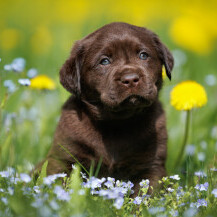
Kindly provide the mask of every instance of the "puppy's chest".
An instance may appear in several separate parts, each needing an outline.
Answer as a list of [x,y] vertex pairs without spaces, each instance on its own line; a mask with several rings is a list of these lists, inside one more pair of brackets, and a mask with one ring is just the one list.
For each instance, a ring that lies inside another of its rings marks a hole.
[[[137,163],[140,161],[145,162],[149,158],[154,155],[157,146],[156,141],[156,133],[153,127],[149,125],[148,129],[143,126],[131,126],[127,125],[129,126],[124,126],[120,128],[111,126],[98,129],[92,134],[91,139],[89,133],[88,141],[86,141],[91,148],[95,150],[96,157],[102,157],[104,164],[110,167],[114,167],[120,165],[124,165]],[[85,136],[83,138],[85,141]]]

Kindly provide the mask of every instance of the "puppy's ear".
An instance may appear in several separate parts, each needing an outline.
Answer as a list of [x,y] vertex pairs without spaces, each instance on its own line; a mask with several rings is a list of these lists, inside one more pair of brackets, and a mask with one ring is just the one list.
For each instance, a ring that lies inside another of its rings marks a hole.
[[155,35],[154,38],[156,49],[158,53],[159,57],[162,62],[162,63],[165,67],[166,71],[166,73],[169,79],[171,80],[171,72],[173,68],[174,63],[174,59],[171,53],[167,47],[161,42],[157,35]]
[[81,93],[80,76],[81,72],[82,60],[84,58],[82,58],[84,50],[83,46],[81,45],[80,41],[77,41],[72,49],[70,57],[69,57],[63,65],[60,71],[60,82],[66,90],[67,90],[71,93],[75,94],[76,97],[79,97]]

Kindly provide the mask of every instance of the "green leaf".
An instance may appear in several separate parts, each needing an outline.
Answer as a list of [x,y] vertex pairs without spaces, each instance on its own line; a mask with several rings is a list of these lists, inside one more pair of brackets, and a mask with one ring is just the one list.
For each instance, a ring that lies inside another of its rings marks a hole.
[[37,180],[37,181],[36,185],[40,185],[43,184],[43,180],[47,175],[47,169],[48,161],[46,160],[43,165],[39,176]]

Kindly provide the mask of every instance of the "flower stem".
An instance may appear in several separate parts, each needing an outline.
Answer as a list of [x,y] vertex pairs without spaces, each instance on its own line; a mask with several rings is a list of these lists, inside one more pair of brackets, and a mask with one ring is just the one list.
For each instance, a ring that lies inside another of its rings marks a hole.
[[185,126],[185,130],[184,137],[181,149],[177,158],[176,165],[175,163],[175,168],[177,168],[181,162],[185,148],[186,146],[189,133],[190,117],[190,110],[187,110],[186,119]]

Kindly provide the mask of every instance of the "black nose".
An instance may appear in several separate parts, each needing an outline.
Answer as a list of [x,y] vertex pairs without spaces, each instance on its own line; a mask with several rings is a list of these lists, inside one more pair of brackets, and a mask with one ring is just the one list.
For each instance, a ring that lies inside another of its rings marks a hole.
[[137,86],[138,82],[139,84],[139,79],[140,79],[139,75],[135,73],[130,73],[132,74],[126,74],[121,77],[121,83],[127,87],[133,87]]

